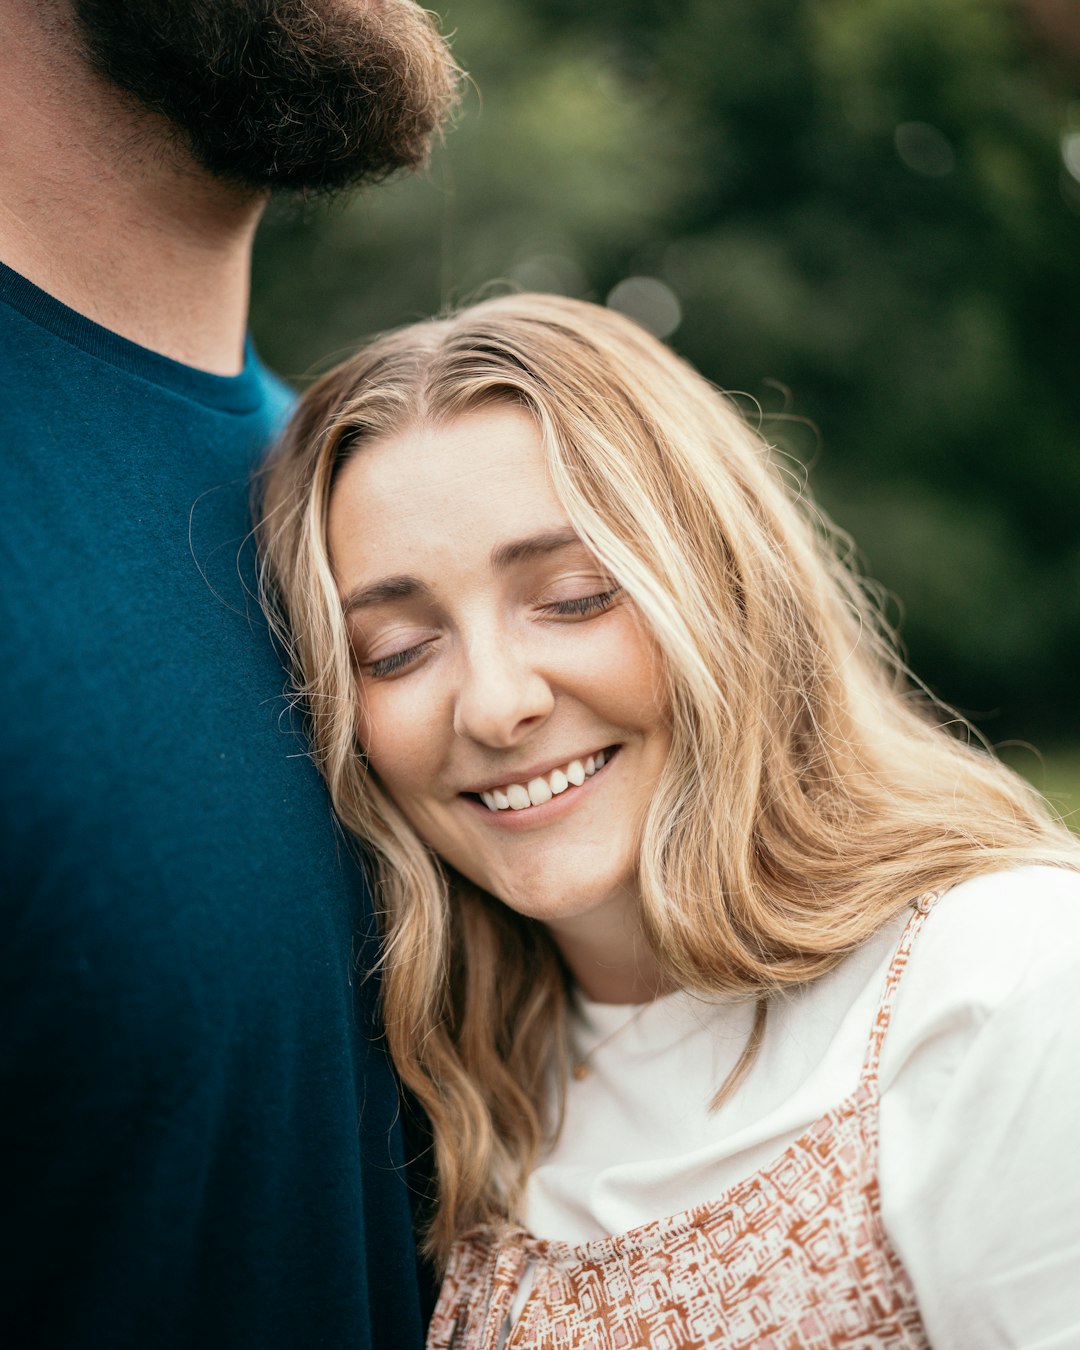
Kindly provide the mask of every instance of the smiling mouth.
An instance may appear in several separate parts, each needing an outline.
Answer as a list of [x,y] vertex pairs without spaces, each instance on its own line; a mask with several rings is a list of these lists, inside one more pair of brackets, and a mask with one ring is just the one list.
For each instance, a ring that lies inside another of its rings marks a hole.
[[544,805],[555,797],[579,788],[614,758],[620,747],[615,744],[584,758],[575,759],[545,775],[534,777],[523,783],[514,782],[480,793],[467,793],[463,795],[483,803],[491,812],[522,811],[532,807]]

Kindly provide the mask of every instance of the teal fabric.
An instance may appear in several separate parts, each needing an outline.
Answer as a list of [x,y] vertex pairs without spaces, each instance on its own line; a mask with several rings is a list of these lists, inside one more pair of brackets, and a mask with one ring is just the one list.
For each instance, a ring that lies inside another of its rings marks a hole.
[[422,1340],[395,1084],[375,1027],[370,901],[286,708],[283,675],[251,595],[248,470],[286,411],[289,396],[249,352],[242,375],[218,378],[155,355],[83,319],[9,270],[0,268],[0,642],[3,936],[0,945],[0,1222],[3,1226],[1,1340],[24,1347],[229,1347],[407,1350]]

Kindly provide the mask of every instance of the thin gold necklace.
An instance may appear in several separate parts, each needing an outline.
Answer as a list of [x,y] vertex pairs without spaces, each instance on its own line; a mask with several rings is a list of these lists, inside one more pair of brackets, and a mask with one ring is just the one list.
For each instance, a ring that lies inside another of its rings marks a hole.
[[602,1048],[638,1020],[652,1004],[647,1002],[638,1007],[630,1017],[596,1043],[583,1055],[574,1059],[571,1072],[574,1079],[580,1081],[586,1079],[590,1072],[589,1063]]

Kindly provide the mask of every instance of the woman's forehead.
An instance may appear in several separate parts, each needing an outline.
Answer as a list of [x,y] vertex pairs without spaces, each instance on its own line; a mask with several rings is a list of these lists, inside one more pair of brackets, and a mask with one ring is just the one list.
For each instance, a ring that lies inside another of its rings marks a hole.
[[328,544],[337,572],[385,572],[391,563],[423,560],[433,566],[443,557],[448,565],[464,555],[496,555],[522,541],[576,538],[550,479],[541,434],[535,420],[520,407],[501,405],[477,410],[443,422],[419,426],[366,443],[347,461],[337,478],[330,502]]

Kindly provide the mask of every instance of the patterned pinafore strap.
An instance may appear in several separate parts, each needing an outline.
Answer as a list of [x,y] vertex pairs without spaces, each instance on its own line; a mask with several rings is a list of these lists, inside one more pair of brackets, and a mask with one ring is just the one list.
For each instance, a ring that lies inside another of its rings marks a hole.
[[875,1017],[860,1076],[860,1084],[870,1084],[876,1092],[879,1062],[891,1018],[894,1002],[915,941],[935,903],[939,900],[943,892],[939,890],[929,890],[912,903],[913,912],[908,920],[889,967]]

